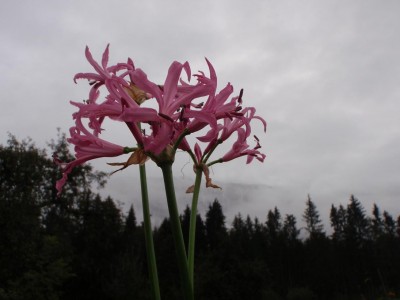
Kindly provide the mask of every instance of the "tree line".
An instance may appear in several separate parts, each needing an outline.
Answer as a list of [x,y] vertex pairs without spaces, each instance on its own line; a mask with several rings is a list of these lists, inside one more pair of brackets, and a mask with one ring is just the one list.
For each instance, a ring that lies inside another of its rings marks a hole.
[[[102,198],[95,190],[106,183],[106,174],[94,171],[90,165],[79,167],[72,172],[62,195],[58,197],[54,186],[61,173],[44,150],[39,149],[29,140],[19,141],[11,135],[6,145],[0,145],[0,299],[14,300],[71,299],[150,299],[143,228],[137,221],[133,206],[126,215],[111,197]],[[302,217],[307,235],[302,239],[294,214],[282,215],[277,207],[267,211],[265,221],[237,214],[231,224],[226,224],[223,210],[217,199],[211,202],[204,217],[197,215],[195,287],[196,299],[370,299],[393,297],[400,292],[400,215],[396,218],[375,204],[369,216],[356,196],[351,196],[346,205],[332,206],[330,212],[331,235],[325,232],[315,202],[308,196]],[[166,217],[154,231],[154,238],[161,289],[164,299],[180,299],[179,282],[169,221]],[[63,160],[72,160],[65,138],[62,134],[57,140],[49,143],[51,151],[56,151]],[[190,211],[188,207],[181,213],[183,236],[188,237]]]

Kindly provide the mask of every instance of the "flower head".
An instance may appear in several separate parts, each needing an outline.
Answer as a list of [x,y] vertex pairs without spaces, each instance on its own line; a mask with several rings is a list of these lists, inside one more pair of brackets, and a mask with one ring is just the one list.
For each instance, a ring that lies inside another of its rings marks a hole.
[[[101,138],[103,122],[106,118],[125,123],[133,136],[133,142],[137,144],[137,148],[128,148],[135,152],[126,163],[115,163],[125,168],[131,164],[143,163],[150,157],[158,164],[163,158],[173,162],[177,148],[189,153],[197,166],[201,166],[209,186],[213,186],[209,177],[208,167],[216,162],[225,162],[246,155],[248,164],[255,158],[262,162],[266,156],[259,151],[260,146],[258,140],[254,148],[250,149],[246,139],[251,135],[251,123],[253,119],[260,120],[266,130],[266,123],[264,119],[255,115],[256,110],[252,107],[243,107],[243,89],[238,96],[232,97],[234,87],[229,83],[217,93],[217,76],[213,65],[206,59],[209,72],[208,76],[203,72],[192,75],[189,62],[182,63],[175,61],[169,67],[166,78],[161,85],[151,81],[143,70],[136,67],[130,58],[125,62],[109,66],[109,46],[107,46],[102,56],[101,62],[96,62],[87,46],[84,54],[95,72],[77,73],[73,79],[88,79],[91,86],[88,98],[84,103],[70,102],[79,110],[73,114],[75,126],[71,128],[69,142],[75,145],[76,160],[64,164],[55,155],[55,160],[63,169],[63,178],[57,182],[57,190],[60,191],[73,167],[95,158],[118,156],[125,153],[127,148],[108,142]],[[211,163],[206,162],[218,145],[227,141],[236,131],[237,139],[230,150],[220,159]],[[194,136],[197,140],[193,150],[186,137],[189,134]],[[146,101],[152,101],[153,105],[149,108],[142,104]],[[193,76],[197,81],[193,84],[189,83]],[[83,118],[87,121],[87,129],[82,123]],[[201,143],[205,144],[204,151],[201,150]]]

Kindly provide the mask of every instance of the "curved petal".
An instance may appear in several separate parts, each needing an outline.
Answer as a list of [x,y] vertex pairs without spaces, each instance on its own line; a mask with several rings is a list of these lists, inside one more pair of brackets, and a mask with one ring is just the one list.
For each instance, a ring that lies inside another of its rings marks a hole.
[[191,79],[191,69],[189,63],[186,61],[183,65],[183,67],[187,75],[188,81],[192,80]]
[[108,62],[109,58],[109,44],[108,44],[104,52],[103,51],[102,60],[102,65],[103,69],[106,69],[107,67]]
[[164,85],[164,95],[162,103],[160,103],[160,112],[164,114],[164,108],[169,105],[168,104],[173,102],[176,96],[177,92],[177,86],[179,81],[183,66],[182,64],[176,61],[174,61],[169,68],[167,77],[166,78]]
[[155,97],[159,103],[159,105],[162,100],[162,94],[160,89],[159,86],[152,82],[148,80],[147,75],[140,69],[136,69],[136,70],[132,72],[132,76],[133,83],[137,86],[142,90],[148,93],[149,93]]
[[[192,133],[200,130],[206,126],[209,125],[211,128],[210,132],[207,135],[208,139],[204,141],[209,141],[215,137],[218,133],[217,128],[217,122],[214,115],[205,112],[199,111],[195,111],[189,110],[191,111],[185,111],[184,116],[186,118],[194,118],[194,119],[191,124],[188,125],[188,129],[190,133]],[[197,138],[201,141],[203,141],[201,137]]]
[[109,77],[109,73],[108,75],[104,70],[93,58],[88,46],[86,46],[85,53],[86,58],[96,71],[105,78]]
[[103,81],[103,79],[100,75],[93,73],[77,73],[74,77],[73,79],[76,84],[76,82],[77,79],[84,79],[98,81]]

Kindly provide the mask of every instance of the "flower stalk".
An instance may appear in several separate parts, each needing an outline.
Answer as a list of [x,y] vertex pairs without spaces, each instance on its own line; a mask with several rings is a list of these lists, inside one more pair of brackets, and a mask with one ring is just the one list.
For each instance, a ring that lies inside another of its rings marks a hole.
[[178,264],[180,274],[183,287],[184,299],[187,300],[194,300],[193,286],[189,274],[188,264],[182,231],[177,204],[174,186],[172,170],[172,163],[165,163],[159,165],[162,170],[164,182],[167,201],[170,218],[172,232]]
[[194,285],[194,267],[195,245],[196,226],[197,216],[197,208],[199,195],[202,176],[202,168],[198,167],[196,169],[196,176],[193,194],[190,220],[188,250],[188,264],[190,280],[193,287]]
[[146,169],[144,164],[139,166],[141,190],[143,212],[144,228],[147,257],[148,268],[151,286],[153,294],[153,298],[156,300],[161,300],[159,284],[155,253],[152,233],[152,229],[150,216],[149,201],[147,185]]

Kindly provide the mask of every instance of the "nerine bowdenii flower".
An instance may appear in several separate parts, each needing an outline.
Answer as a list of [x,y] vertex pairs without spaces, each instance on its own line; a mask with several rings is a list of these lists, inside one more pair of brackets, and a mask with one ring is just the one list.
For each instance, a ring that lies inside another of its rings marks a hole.
[[[60,194],[68,175],[74,167],[96,158],[105,157],[113,157],[135,151],[129,160],[142,163],[149,157],[156,161],[166,153],[176,154],[172,150],[180,149],[189,153],[197,165],[201,165],[207,178],[208,174],[207,160],[218,145],[226,142],[236,132],[237,138],[230,150],[216,162],[225,162],[246,155],[248,164],[255,158],[262,162],[265,158],[265,154],[261,153],[258,138],[255,137],[256,145],[251,149],[246,140],[251,136],[251,121],[256,120],[261,121],[265,132],[266,124],[264,119],[255,115],[256,111],[254,107],[243,107],[243,89],[237,96],[232,96],[234,89],[229,82],[221,91],[217,92],[217,75],[211,63],[206,59],[209,71],[209,77],[203,72],[192,75],[189,63],[172,62],[165,80],[161,85],[151,81],[143,70],[136,67],[131,59],[124,63],[109,66],[109,46],[107,46],[99,64],[93,57],[87,46],[84,54],[95,72],[77,73],[73,79],[87,79],[91,87],[87,100],[83,102],[70,102],[79,110],[73,114],[75,125],[70,130],[69,142],[75,146],[75,160],[68,163],[62,162],[54,155],[56,163],[60,165],[63,175],[56,186]],[[127,142],[130,148],[117,145],[101,138],[103,121],[107,118],[119,122],[124,122],[134,138]],[[197,143],[191,146],[186,138],[189,134],[195,136]],[[129,162],[113,164],[128,166]],[[193,76],[196,80],[194,84],[190,83]]]

